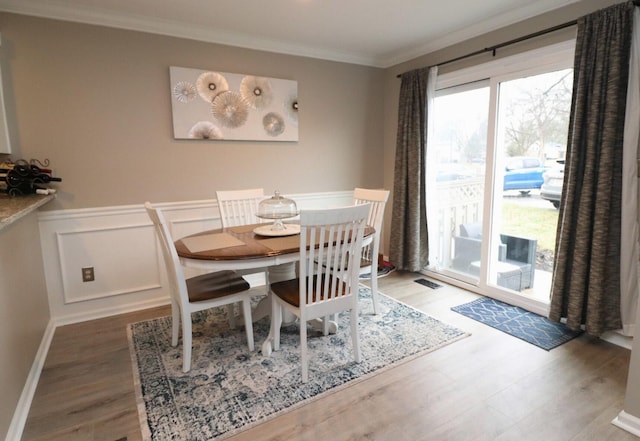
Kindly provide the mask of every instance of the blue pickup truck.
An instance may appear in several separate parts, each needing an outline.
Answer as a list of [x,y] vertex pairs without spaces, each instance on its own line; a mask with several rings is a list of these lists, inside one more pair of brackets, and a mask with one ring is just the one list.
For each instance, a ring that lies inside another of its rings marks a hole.
[[542,185],[544,181],[543,175],[547,169],[539,158],[531,157],[509,157],[506,161],[503,186],[503,190],[517,190],[523,194],[527,194],[533,189],[539,189]]

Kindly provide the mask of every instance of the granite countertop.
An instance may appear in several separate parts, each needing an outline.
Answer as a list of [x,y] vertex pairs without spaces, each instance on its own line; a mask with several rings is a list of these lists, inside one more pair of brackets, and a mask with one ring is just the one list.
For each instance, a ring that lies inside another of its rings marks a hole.
[[35,210],[39,207],[54,199],[55,196],[51,195],[37,195],[32,195],[11,197],[3,195],[0,195],[0,230],[15,222]]

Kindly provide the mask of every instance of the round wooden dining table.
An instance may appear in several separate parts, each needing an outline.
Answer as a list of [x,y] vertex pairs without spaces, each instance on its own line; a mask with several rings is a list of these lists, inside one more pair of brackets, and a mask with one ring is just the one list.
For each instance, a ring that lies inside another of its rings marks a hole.
[[279,274],[277,267],[284,264],[290,264],[299,260],[299,224],[285,224],[285,233],[274,232],[272,236],[255,234],[254,229],[265,227],[264,223],[223,228],[201,232],[184,237],[174,243],[182,264],[187,267],[209,271],[228,270],[238,270],[268,267],[275,272],[274,277],[270,277],[270,281],[289,280],[284,278],[291,274]]
[[[271,232],[264,229],[270,224],[257,224],[229,227],[201,232],[187,236],[175,241],[175,246],[182,265],[191,268],[210,272],[222,270],[241,270],[268,267],[269,283],[292,279],[296,278],[295,264],[300,258],[299,250],[300,246],[299,224],[285,223],[285,231],[275,231]],[[252,320],[256,321],[270,314],[270,301],[266,296],[252,312]],[[290,317],[283,316],[283,326],[295,322],[295,315]],[[373,227],[367,226],[364,233],[365,238],[371,237],[375,231]],[[265,234],[255,234],[256,229]]]
[[[295,279],[295,272],[291,275],[292,264],[299,260],[299,250],[300,244],[299,225],[295,224],[285,224],[285,232],[277,232],[262,234],[257,234],[253,231],[259,228],[263,231],[264,223],[223,228],[201,232],[187,236],[175,241],[176,250],[182,264],[187,267],[208,271],[252,269],[256,268],[269,267],[270,282]],[[371,227],[367,226],[364,233],[365,238],[372,236],[375,230]]]
[[[268,267],[268,279],[264,297],[252,311],[252,321],[256,321],[270,314],[270,305],[268,284],[279,281],[290,280],[296,277],[295,264],[299,259],[299,248],[300,238],[298,224],[285,224],[285,231],[275,232],[271,236],[255,234],[254,230],[263,231],[269,224],[263,223],[230,227],[200,232],[187,236],[175,241],[176,250],[182,264],[186,267],[209,272],[224,270],[231,270],[235,271]],[[283,324],[292,324],[296,317],[287,315],[283,320]]]

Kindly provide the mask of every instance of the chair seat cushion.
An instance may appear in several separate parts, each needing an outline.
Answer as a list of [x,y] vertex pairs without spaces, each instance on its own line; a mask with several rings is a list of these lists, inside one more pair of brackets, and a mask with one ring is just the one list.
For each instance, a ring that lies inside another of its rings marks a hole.
[[249,283],[232,270],[204,274],[186,280],[188,294],[190,302],[196,302],[219,298],[250,289]]
[[[284,281],[271,284],[271,291],[280,298],[293,306],[300,307],[299,288],[300,278]],[[317,276],[313,276],[313,286],[314,290],[313,295],[313,301],[316,302],[322,299],[322,295],[323,287],[321,287],[321,292],[317,293],[315,289],[317,278]],[[339,295],[344,295],[346,292],[346,283],[339,281],[340,286],[338,288]],[[328,292],[332,292],[330,288]]]

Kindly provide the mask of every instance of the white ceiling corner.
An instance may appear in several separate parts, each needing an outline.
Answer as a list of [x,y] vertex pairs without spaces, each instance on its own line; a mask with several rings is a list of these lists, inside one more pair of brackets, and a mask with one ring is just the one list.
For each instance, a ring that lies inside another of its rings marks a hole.
[[322,0],[272,0],[269,4],[259,0],[180,0],[74,0],[0,0],[0,11],[134,30],[272,52],[386,68],[482,34],[573,3],[580,0],[459,0],[447,3],[437,0],[352,0],[345,2]]

